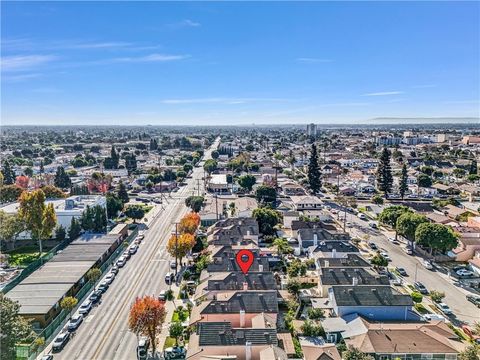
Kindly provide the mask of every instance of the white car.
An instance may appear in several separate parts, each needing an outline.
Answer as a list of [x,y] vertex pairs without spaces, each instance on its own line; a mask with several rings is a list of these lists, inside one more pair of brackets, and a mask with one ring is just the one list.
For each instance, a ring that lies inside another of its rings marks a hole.
[[423,314],[423,319],[427,321],[439,321],[446,322],[447,320],[444,316],[437,314],[425,314],[424,316]]
[[111,284],[115,278],[115,274],[111,272],[104,278],[105,279],[103,280],[109,284]]
[[389,236],[388,237],[388,241],[392,242],[393,244],[395,241],[395,237]]
[[81,305],[78,312],[80,313],[78,314],[84,315],[88,314],[92,307],[92,305],[90,301],[88,300]]
[[474,273],[473,272],[466,269],[461,269],[456,271],[456,274],[461,277],[469,277],[474,275]]
[[389,256],[387,252],[383,251],[379,253],[381,254],[380,255],[385,258],[388,262],[391,262],[392,260]]
[[127,260],[126,257],[123,256],[121,257],[117,260],[116,265],[120,268],[121,268],[125,265]]
[[450,309],[448,305],[442,302],[437,304],[438,309],[446,315],[450,315],[453,314],[452,310]]
[[424,260],[423,263],[424,267],[429,270],[433,270],[433,266],[430,261]]
[[367,216],[363,213],[359,213],[358,216],[359,219],[363,220],[367,220]]

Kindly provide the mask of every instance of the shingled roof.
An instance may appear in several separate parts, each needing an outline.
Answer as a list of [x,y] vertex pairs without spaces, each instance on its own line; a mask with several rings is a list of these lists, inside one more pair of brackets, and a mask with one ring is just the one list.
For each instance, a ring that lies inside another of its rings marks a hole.
[[207,290],[242,290],[244,283],[247,283],[248,290],[271,290],[276,289],[276,282],[272,272],[250,272],[246,274],[242,272],[230,272],[222,279],[216,279],[208,280]]
[[333,295],[337,306],[412,306],[413,302],[410,296],[402,294],[388,286],[332,286]]
[[253,345],[278,345],[276,328],[267,328],[263,329],[251,328],[232,328],[231,323],[229,322],[206,322],[204,323],[199,323],[197,329],[197,334],[199,337],[199,346],[221,346],[244,345],[249,342]]
[[232,294],[226,294],[218,295],[217,300],[210,301],[201,312],[201,314],[239,313],[241,309],[248,313],[278,313],[278,308],[277,291],[239,291]]
[[322,286],[323,285],[353,285],[354,279],[356,279],[358,285],[390,285],[388,277],[384,276],[375,275],[368,271],[363,268],[327,268],[322,270],[322,274],[320,276]]

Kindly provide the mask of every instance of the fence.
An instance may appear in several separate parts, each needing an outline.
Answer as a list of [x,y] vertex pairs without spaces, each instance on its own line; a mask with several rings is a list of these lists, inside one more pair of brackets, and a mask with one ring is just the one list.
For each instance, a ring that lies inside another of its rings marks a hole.
[[[68,321],[69,314],[66,310],[62,310],[49,325],[42,330],[36,337],[45,339],[45,344],[40,346],[36,345],[34,341],[30,344],[20,344],[16,346],[17,360],[33,360],[44,350],[46,346],[60,331]],[[103,274],[109,267],[124,251],[125,247],[122,243],[109,257],[102,265],[100,268]],[[75,297],[78,301],[77,307],[81,305],[92,288],[94,284],[87,282],[77,293]],[[138,229],[137,228],[131,232],[124,242],[130,244],[136,237],[138,233]]]

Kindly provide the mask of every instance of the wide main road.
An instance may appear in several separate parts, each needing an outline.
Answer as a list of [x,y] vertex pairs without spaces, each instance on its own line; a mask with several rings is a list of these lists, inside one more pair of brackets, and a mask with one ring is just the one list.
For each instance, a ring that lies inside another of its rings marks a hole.
[[[139,249],[119,272],[107,291],[103,295],[101,303],[94,308],[84,320],[74,336],[60,353],[55,354],[55,359],[63,359],[67,360],[78,359],[83,360],[96,359],[100,360],[117,359],[136,359],[137,337],[128,330],[128,315],[131,306],[137,296],[150,295],[157,295],[162,290],[169,289],[164,278],[169,269],[170,256],[166,250],[166,243],[174,228],[174,224],[188,211],[184,203],[184,199],[192,194],[198,185],[204,181],[196,181],[203,177],[203,160],[198,167],[194,168],[192,177],[186,180],[187,184],[171,198],[167,198],[163,203],[164,208],[149,225]],[[217,139],[210,149],[205,152],[204,160],[211,158],[211,151],[218,147],[219,139]],[[48,346],[47,352],[52,347]]]

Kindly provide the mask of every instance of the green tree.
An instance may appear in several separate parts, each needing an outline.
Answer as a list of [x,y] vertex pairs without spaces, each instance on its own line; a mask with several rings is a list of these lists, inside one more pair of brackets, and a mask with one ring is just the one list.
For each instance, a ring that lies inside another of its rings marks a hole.
[[107,193],[106,196],[106,200],[108,217],[111,218],[115,218],[118,214],[123,208],[123,203],[121,199],[116,194],[112,193]]
[[212,159],[216,159],[214,160],[218,159],[220,154],[219,153],[217,150],[215,150],[211,152],[211,155]]
[[376,267],[386,267],[388,264],[388,260],[379,253],[377,252],[372,258],[370,261],[372,265],[373,265]]
[[432,181],[431,177],[425,174],[419,174],[417,178],[417,183],[419,187],[423,187],[427,188],[432,186]]
[[65,171],[64,167],[58,165],[55,176],[54,181],[55,186],[62,189],[66,189],[70,188],[72,184],[69,176]]
[[16,214],[8,214],[1,210],[0,211],[0,241],[5,242],[15,241],[17,236],[24,230],[24,224],[21,218]]
[[425,222],[418,225],[415,232],[415,241],[420,245],[429,249],[430,252],[437,251],[444,253],[454,248],[458,245],[458,241],[457,236],[449,227],[442,224],[438,224]]
[[57,240],[61,242],[65,240],[66,236],[66,232],[65,228],[61,225],[59,225],[55,230],[55,236]]
[[256,188],[256,193],[255,193],[257,201],[262,205],[269,204],[275,205],[276,201],[276,189],[270,186],[265,185],[261,185]]
[[273,242],[272,244],[275,248],[278,254],[283,257],[283,255],[289,254],[293,253],[293,249],[285,238],[276,238]]
[[20,218],[24,221],[26,230],[30,231],[32,238],[39,242],[40,258],[42,255],[43,250],[42,245],[42,240],[50,238],[56,225],[56,217],[52,202],[51,204],[45,205],[45,196],[42,190],[36,190],[31,192],[23,192],[20,198],[20,202],[18,214]]
[[134,224],[136,221],[137,220],[139,220],[143,218],[145,214],[144,208],[138,205],[131,205],[126,208],[125,213],[126,215],[134,220]]
[[445,296],[445,293],[440,291],[435,290],[431,290],[429,294],[432,301],[437,302],[435,303],[440,303]]
[[169,330],[169,336],[173,338],[175,338],[175,344],[178,345],[178,339],[182,336],[183,332],[183,327],[181,323],[177,321],[175,321],[171,323]]
[[238,179],[238,183],[241,188],[249,192],[251,191],[256,182],[256,179],[254,175],[247,174],[247,175],[240,176]]
[[307,312],[308,316],[309,319],[314,320],[319,320],[325,317],[324,310],[320,308],[309,308]]
[[471,175],[477,175],[478,171],[477,161],[476,159],[472,159],[471,164],[470,162],[469,173]]
[[299,293],[301,288],[301,285],[299,281],[295,279],[290,279],[287,284],[286,287],[287,291],[292,295],[296,297]]
[[98,268],[94,267],[96,268],[92,268],[86,273],[86,277],[89,282],[94,286],[94,290],[95,289],[95,285],[98,280],[101,276],[102,275],[102,271]]
[[76,305],[77,305],[78,301],[75,297],[69,296],[67,296],[62,299],[60,303],[60,307],[64,310],[66,310],[69,314],[69,318],[71,318],[71,314]]
[[379,215],[378,219],[380,223],[382,223],[391,227],[395,230],[395,238],[396,240],[398,235],[397,228],[397,221],[400,216],[406,213],[413,213],[411,209],[405,206],[397,205],[393,205],[395,206],[390,206],[382,210],[382,211]]
[[75,239],[81,234],[81,230],[82,230],[80,222],[74,217],[72,217],[72,218],[68,232],[68,236],[70,241],[74,240]]
[[12,168],[9,161],[5,160],[2,165],[3,183],[3,184],[8,185],[13,185],[15,182],[16,177],[15,173]]
[[33,171],[32,167],[26,167],[23,172],[25,176],[30,177],[34,176],[33,175]]
[[24,191],[21,187],[15,184],[11,184],[13,185],[6,185],[0,186],[0,202],[2,203],[13,202],[17,201],[20,196]]
[[471,344],[463,351],[458,354],[458,360],[480,360],[480,345],[476,344]]
[[301,327],[301,331],[304,336],[308,336],[313,337],[322,336],[324,333],[323,327],[319,324],[315,323],[314,322],[310,320],[305,320]]
[[415,291],[410,294],[413,302],[417,303],[421,303],[423,299],[423,298],[422,294],[416,291]]
[[205,161],[204,165],[204,169],[209,175],[214,171],[216,170],[218,165],[216,160],[212,159],[209,159]]
[[66,197],[66,194],[60,188],[50,185],[46,185],[41,188],[45,195],[45,198],[48,199],[61,199]]
[[119,182],[118,191],[118,198],[125,204],[129,202],[129,197],[125,184],[121,181]]
[[371,200],[373,204],[380,205],[384,204],[384,199],[379,195],[374,195]]
[[308,181],[309,187],[312,193],[315,194],[319,192],[321,188],[321,173],[319,164],[318,159],[318,154],[316,146],[314,142],[311,147],[310,157],[309,161],[308,170]]
[[30,325],[24,318],[19,315],[20,306],[17,301],[13,301],[7,297],[2,293],[0,293],[0,340],[0,359],[16,359],[16,344],[28,337],[33,333]]
[[380,157],[378,166],[377,171],[377,188],[385,194],[385,198],[387,198],[392,189],[393,182],[393,178],[391,169],[390,158],[391,154],[387,147],[384,147]]
[[407,167],[405,163],[404,163],[402,167],[401,178],[400,177],[399,188],[399,192],[402,199],[403,200],[405,195],[408,190],[408,182],[407,184],[408,176]]
[[199,213],[203,205],[205,200],[203,196],[189,196],[189,197],[185,199],[185,204],[186,206],[191,208],[192,210],[193,211]]
[[260,208],[254,209],[252,215],[257,221],[259,225],[260,232],[264,235],[274,235],[275,231],[274,227],[281,222],[281,217],[280,213],[273,209],[268,208],[264,207],[265,208]]
[[400,216],[397,220],[396,226],[396,230],[398,234],[403,236],[411,242],[415,242],[415,232],[418,226],[422,223],[429,222],[425,216],[409,212],[406,212]]
[[350,347],[350,348],[343,352],[342,355],[342,359],[345,360],[374,360],[374,357],[362,352],[354,347]]

